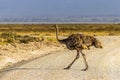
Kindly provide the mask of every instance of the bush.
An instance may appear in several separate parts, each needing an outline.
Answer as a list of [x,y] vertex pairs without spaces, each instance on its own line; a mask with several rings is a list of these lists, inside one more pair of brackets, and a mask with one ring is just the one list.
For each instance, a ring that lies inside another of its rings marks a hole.
[[11,32],[6,32],[8,33],[3,33],[0,35],[1,41],[1,42],[10,43],[16,43],[14,42],[19,43],[17,42],[22,43],[26,43],[33,42],[37,42],[41,41],[39,37],[32,37],[28,35],[23,36],[19,35],[16,34]]

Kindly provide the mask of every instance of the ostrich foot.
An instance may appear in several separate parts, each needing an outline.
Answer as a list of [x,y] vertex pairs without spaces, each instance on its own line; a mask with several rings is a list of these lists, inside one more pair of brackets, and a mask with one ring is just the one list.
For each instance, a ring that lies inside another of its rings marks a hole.
[[69,70],[71,68],[69,66],[64,68],[65,70]]
[[85,69],[81,69],[81,71],[85,71],[89,68],[87,66]]

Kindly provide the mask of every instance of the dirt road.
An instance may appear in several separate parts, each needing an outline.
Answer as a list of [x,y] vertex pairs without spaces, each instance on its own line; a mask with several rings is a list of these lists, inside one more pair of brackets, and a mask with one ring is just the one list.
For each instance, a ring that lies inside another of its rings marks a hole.
[[80,57],[73,65],[70,70],[64,70],[63,68],[67,66],[74,58],[76,54],[76,51],[72,51],[66,50],[58,52],[54,52],[53,54],[49,55],[47,55],[38,59],[32,61],[28,63],[22,65],[18,67],[15,67],[11,69],[4,71],[0,73],[0,80],[120,80],[120,38],[119,36],[115,36],[109,37],[103,36],[105,37],[98,37],[103,43],[104,48],[102,49],[97,49],[93,47],[91,47],[91,50],[84,50],[83,52],[85,53],[89,67],[90,68],[86,71],[82,71],[80,70],[84,68],[83,58],[80,55]]

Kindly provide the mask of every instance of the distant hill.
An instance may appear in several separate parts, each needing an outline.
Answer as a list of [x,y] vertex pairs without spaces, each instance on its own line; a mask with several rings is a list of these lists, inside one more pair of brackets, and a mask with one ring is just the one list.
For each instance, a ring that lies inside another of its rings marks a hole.
[[119,23],[120,21],[120,16],[111,16],[107,17],[103,16],[105,17],[63,17],[65,18],[57,17],[58,18],[54,17],[18,17],[20,18],[16,17],[12,18],[14,17],[0,17],[0,23],[5,23],[3,22],[8,23],[6,22],[11,23],[15,23],[13,22],[18,23]]

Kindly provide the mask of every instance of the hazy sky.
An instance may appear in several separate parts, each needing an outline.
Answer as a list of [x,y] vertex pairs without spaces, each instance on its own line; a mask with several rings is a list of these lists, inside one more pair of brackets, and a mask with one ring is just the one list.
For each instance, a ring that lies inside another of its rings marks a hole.
[[0,16],[19,16],[17,17],[26,16],[56,16],[60,17],[69,16],[73,16],[90,15],[119,15],[120,13],[120,0],[0,0]]

